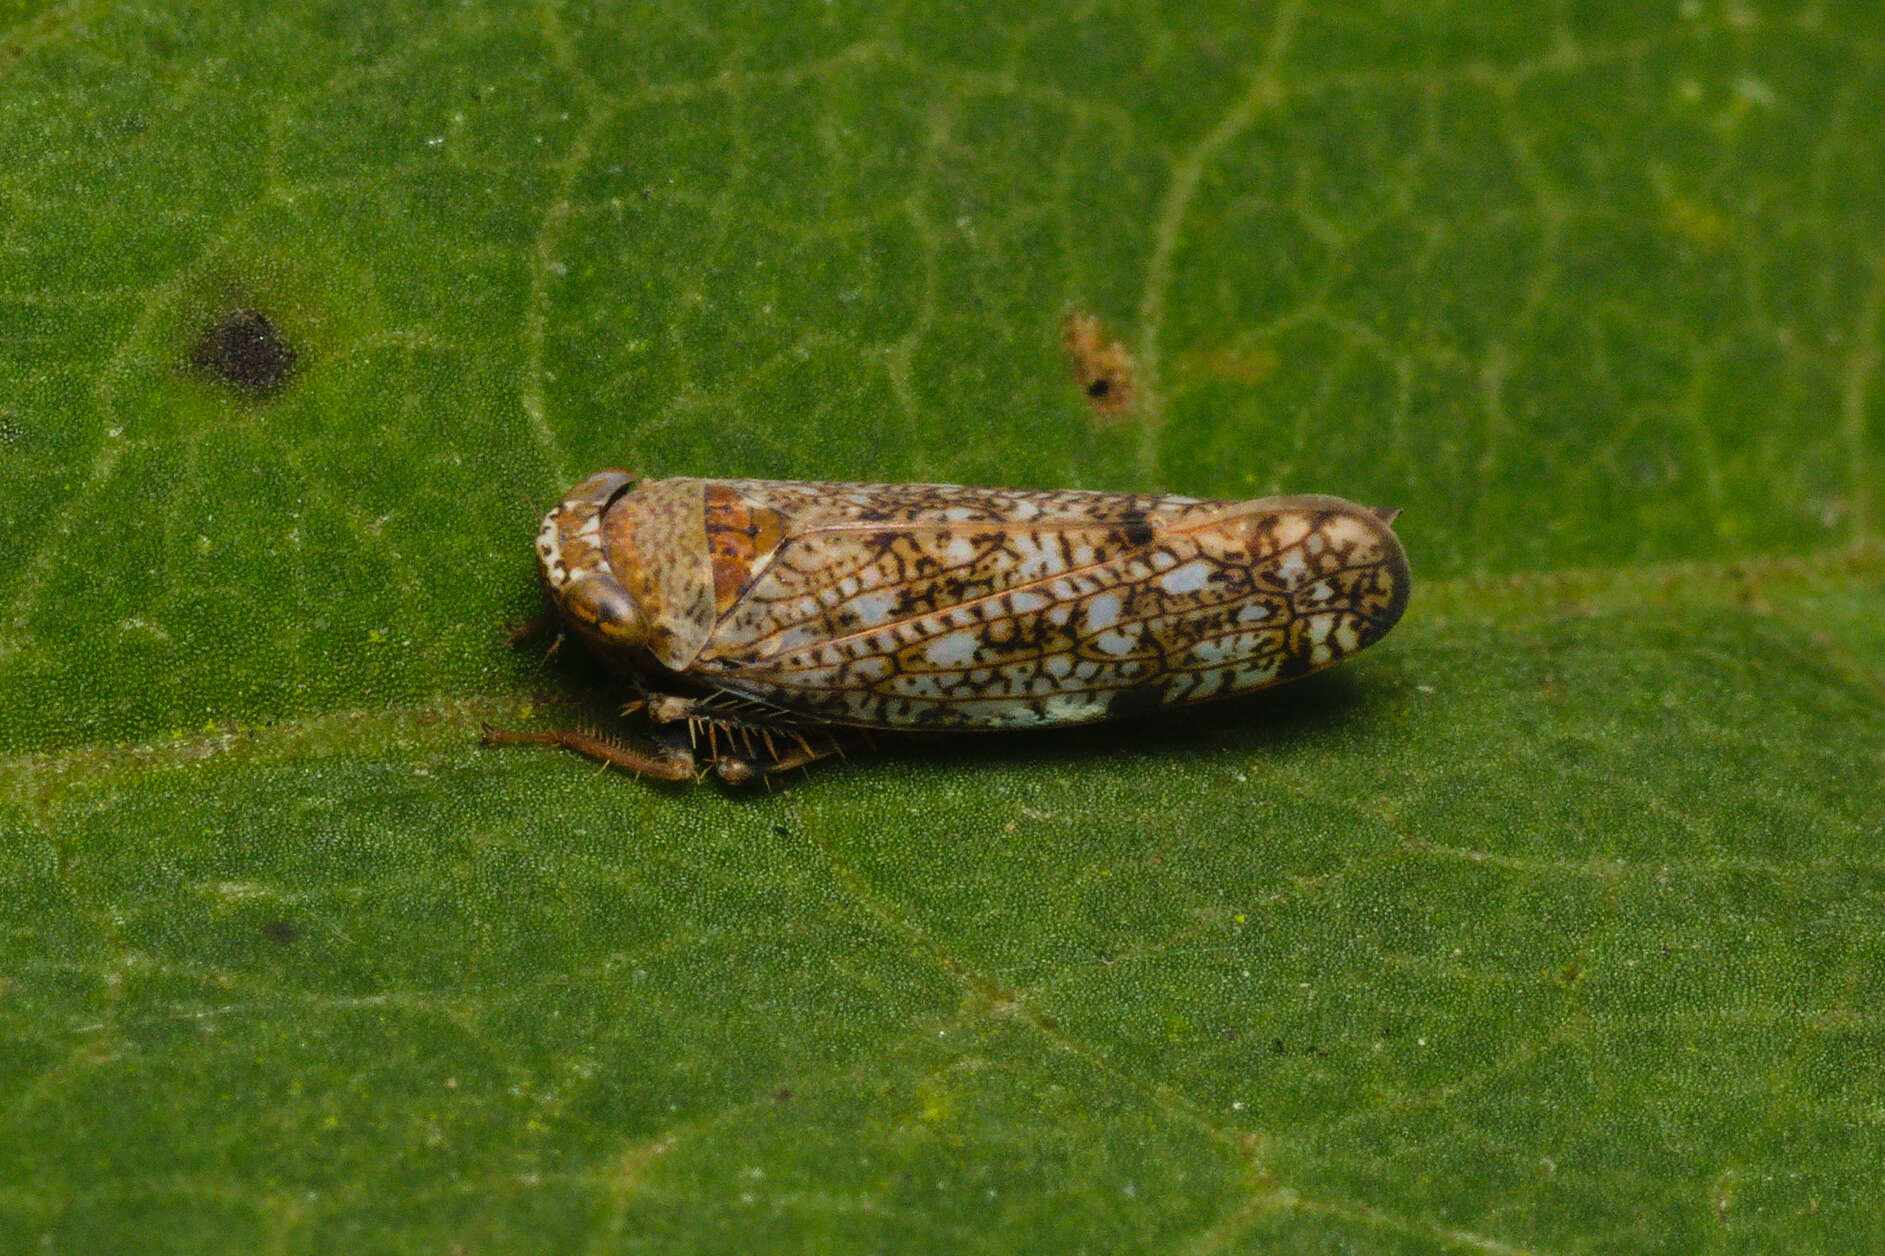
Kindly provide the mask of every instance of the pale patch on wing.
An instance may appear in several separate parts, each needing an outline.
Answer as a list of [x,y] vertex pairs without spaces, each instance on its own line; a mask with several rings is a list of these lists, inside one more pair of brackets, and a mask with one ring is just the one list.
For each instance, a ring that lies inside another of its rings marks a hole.
[[958,668],[967,666],[975,659],[979,643],[978,635],[968,630],[958,630],[937,638],[928,644],[924,652],[926,660],[938,668]]
[[1074,691],[1055,693],[1044,700],[1041,705],[1041,722],[1047,724],[1080,723],[1105,715],[1109,702],[1104,695]]
[[1217,564],[1201,559],[1196,559],[1168,571],[1158,580],[1158,585],[1166,594],[1176,597],[1197,593],[1204,589]]
[[1085,604],[1083,618],[1084,633],[1089,636],[1095,635],[1111,627],[1118,619],[1121,607],[1120,598],[1116,592],[1107,591],[1089,598]]
[[852,596],[851,608],[863,623],[887,623],[894,612],[899,600],[899,591],[894,588],[880,588]]

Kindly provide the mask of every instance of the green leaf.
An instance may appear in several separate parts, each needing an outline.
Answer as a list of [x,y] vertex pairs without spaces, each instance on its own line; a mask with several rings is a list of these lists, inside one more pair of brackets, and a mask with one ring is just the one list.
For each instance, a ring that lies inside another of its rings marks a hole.
[[[0,16],[0,537],[0,1252],[879,1251],[1858,1252],[1885,1244],[1885,556],[1878,539],[1885,466],[1885,22],[1872,4],[1392,5],[940,6],[8,5]],[[757,793],[651,786],[561,754],[480,749],[479,721],[546,727],[596,675],[574,658],[507,649],[501,624],[535,614],[534,520],[579,475],[614,464],[657,475],[912,479],[1247,496],[1313,490],[1398,507],[1418,586],[1404,625],[1352,665],[1240,704],[1050,737],[895,744]],[[1092,314],[1135,358],[1130,405],[1105,414],[1076,385],[1061,344],[1067,317]]]

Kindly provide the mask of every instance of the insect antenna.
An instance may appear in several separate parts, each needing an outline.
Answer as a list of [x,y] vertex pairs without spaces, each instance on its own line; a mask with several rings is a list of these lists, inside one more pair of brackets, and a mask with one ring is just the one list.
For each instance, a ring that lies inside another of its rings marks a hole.
[[[562,645],[566,637],[565,632],[559,631],[532,668],[533,674],[541,672]],[[514,647],[536,630],[535,622],[513,633],[511,643]],[[522,637],[516,634],[522,632]]]
[[[560,617],[556,610],[548,610],[524,622],[506,625],[506,644],[514,648],[541,632],[558,624]],[[558,639],[563,635],[559,632]]]

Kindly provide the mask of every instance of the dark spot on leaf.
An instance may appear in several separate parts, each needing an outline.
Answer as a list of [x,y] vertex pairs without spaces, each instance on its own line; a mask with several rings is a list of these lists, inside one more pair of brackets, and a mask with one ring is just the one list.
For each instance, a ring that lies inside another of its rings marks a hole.
[[1091,405],[1097,419],[1115,420],[1130,408],[1134,400],[1133,376],[1134,364],[1130,354],[1123,345],[1110,337],[1098,319],[1090,314],[1072,313],[1063,322],[1063,347],[1075,382]]
[[781,1086],[774,1093],[774,1097],[775,1102],[782,1103],[788,1102],[794,1097],[792,1091],[787,1087]]
[[298,354],[272,320],[257,310],[239,308],[229,311],[201,335],[191,353],[190,364],[243,391],[259,396],[271,395],[285,384],[297,364]]
[[283,946],[293,943],[300,935],[300,930],[293,922],[283,919],[266,921],[261,927],[263,935],[270,941]]
[[1270,1046],[1270,1050],[1273,1055],[1281,1056],[1287,1051],[1284,1042],[1279,1036],[1271,1040]]
[[773,826],[773,834],[780,839],[789,839],[791,836],[790,830],[784,824],[777,824]]

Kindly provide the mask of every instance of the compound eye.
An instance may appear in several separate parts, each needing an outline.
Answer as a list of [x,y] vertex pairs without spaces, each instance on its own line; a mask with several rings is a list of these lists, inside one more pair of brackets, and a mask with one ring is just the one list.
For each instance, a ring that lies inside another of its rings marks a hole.
[[617,581],[606,575],[584,574],[578,576],[561,591],[562,609],[567,617],[599,643],[627,648],[637,648],[645,645],[647,640],[646,627],[633,600]]

